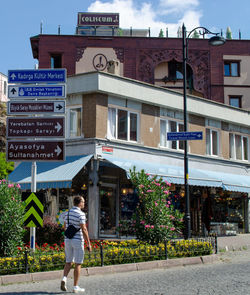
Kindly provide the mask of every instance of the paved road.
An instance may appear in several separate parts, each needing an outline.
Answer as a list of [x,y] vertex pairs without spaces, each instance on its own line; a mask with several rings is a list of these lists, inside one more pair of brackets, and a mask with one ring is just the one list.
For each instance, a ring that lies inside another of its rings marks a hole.
[[[214,294],[219,295],[232,295],[237,294],[250,295],[250,250],[244,250],[246,251],[228,252],[221,256],[221,261],[215,264],[181,267],[164,270],[160,269],[149,271],[145,271],[92,276],[88,277],[81,277],[80,285],[86,288],[85,295],[117,295],[121,294],[128,295],[140,295],[138,294],[148,295],[210,295]],[[0,287],[0,294],[27,295],[66,294],[71,294],[72,286],[72,279],[68,282],[69,292],[61,292],[59,288],[59,282],[53,280],[34,283],[24,283]]]

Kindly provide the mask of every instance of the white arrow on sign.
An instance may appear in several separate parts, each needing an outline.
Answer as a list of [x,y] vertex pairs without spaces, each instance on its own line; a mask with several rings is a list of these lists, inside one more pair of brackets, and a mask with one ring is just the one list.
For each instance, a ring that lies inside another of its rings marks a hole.
[[62,151],[62,150],[57,144],[57,148],[54,150],[57,154],[57,157]]
[[58,121],[57,124],[55,127],[55,130],[56,128],[58,133],[60,131],[62,127]]
[[13,81],[16,77],[17,76],[13,73],[11,76],[11,77]]

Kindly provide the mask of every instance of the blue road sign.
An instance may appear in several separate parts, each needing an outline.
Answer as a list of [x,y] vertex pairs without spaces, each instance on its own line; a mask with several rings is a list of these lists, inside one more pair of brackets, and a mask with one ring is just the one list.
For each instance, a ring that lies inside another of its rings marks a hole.
[[9,70],[8,73],[8,83],[65,83],[66,81],[66,69],[40,69],[34,70],[36,69],[32,70]]
[[51,84],[45,85],[30,85],[24,84],[26,85],[14,85],[16,86],[9,85],[8,88],[8,98],[13,99],[22,98],[66,98],[66,96],[65,85],[49,85]]
[[199,132],[168,132],[167,135],[167,140],[171,141],[182,140],[201,140],[203,139],[203,135],[202,131],[197,131]]

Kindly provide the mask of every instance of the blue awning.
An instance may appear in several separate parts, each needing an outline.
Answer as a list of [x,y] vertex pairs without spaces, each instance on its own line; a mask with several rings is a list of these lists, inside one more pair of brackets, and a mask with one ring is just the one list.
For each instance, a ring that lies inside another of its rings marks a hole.
[[230,191],[241,192],[250,193],[250,176],[237,174],[227,173],[221,172],[207,171],[208,174],[213,176],[219,179],[221,179],[223,186],[222,186],[224,190]]
[[[65,158],[67,159],[63,162],[37,162],[37,189],[58,188],[64,188],[71,187],[72,180],[81,169],[86,165],[93,155],[85,155],[87,156],[80,155],[82,156],[70,156]],[[31,185],[31,170],[32,162],[23,162],[10,174],[8,179],[13,182],[19,183],[21,185],[21,189],[30,189]]]
[[[159,176],[166,180],[170,183],[180,184],[184,184],[184,174],[183,167],[169,165],[152,162],[148,162],[144,161],[134,160],[119,158],[115,158],[111,156],[107,155],[103,155],[104,158],[115,165],[123,169],[128,173],[130,169],[132,170],[134,166],[138,172],[144,168],[144,171],[150,174]],[[203,170],[190,168],[189,171],[189,184],[192,185],[199,186],[218,187],[222,187],[223,185],[221,180],[211,174],[209,175]]]

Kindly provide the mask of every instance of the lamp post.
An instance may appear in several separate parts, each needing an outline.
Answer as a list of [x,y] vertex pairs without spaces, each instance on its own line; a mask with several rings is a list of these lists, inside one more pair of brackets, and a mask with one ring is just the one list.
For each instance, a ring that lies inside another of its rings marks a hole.
[[[186,88],[187,72],[186,67],[187,69],[188,46],[187,48],[189,38],[194,31],[200,28],[203,32],[199,31],[199,34],[203,36],[207,34],[215,35],[209,39],[209,44],[215,46],[223,45],[225,43],[225,39],[217,33],[210,32],[209,30],[203,27],[197,27],[192,30],[186,35],[187,33],[185,25],[183,23],[182,30],[182,40],[183,62],[183,101],[184,123],[184,132],[188,131],[187,105]],[[185,195],[185,218],[184,216],[185,222],[185,239],[189,239],[191,236],[191,228],[190,205],[189,187],[188,180],[189,176],[188,163],[188,143],[186,139],[184,142],[184,173]]]

